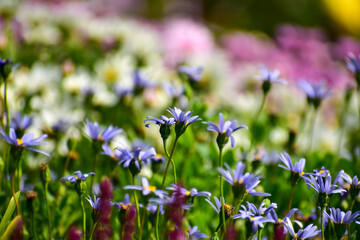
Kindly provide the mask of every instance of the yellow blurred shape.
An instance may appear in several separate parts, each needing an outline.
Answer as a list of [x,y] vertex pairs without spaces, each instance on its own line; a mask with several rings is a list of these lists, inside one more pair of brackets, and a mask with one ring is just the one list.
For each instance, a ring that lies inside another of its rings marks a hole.
[[322,0],[329,11],[329,12],[332,17],[337,24],[342,27],[347,31],[357,36],[360,36],[360,0]]

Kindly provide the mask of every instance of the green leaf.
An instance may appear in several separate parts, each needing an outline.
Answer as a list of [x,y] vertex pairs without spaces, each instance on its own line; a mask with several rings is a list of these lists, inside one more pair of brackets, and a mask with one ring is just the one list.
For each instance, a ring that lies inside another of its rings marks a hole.
[[0,237],[1,240],[7,240],[11,238],[19,223],[21,224],[22,219],[20,215],[19,215],[15,217],[10,223],[6,229],[5,233]]
[[[14,211],[16,206],[14,198],[12,197],[7,208],[3,217],[0,224],[0,237],[3,234]],[[19,190],[16,194],[16,197],[19,199],[20,192]]]

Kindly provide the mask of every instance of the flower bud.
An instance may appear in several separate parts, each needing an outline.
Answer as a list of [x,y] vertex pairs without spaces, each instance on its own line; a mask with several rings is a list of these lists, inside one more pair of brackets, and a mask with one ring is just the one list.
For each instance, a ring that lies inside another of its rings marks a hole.
[[49,169],[47,163],[42,163],[42,166],[40,168],[40,178],[43,185],[47,184],[51,179],[51,174]]

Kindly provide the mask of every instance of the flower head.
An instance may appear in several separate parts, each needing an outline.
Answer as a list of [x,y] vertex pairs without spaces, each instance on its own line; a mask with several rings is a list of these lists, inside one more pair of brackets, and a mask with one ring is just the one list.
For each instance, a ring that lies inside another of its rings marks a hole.
[[350,53],[352,54],[349,54],[348,59],[346,59],[347,66],[350,71],[356,74],[356,73],[359,74],[360,72],[360,53],[358,57],[357,58],[354,54]]
[[109,145],[105,144],[103,144],[103,150],[105,151],[100,153],[108,156],[112,159],[116,161],[119,161],[121,158],[121,151],[117,149],[116,149],[113,151],[111,147]]
[[201,120],[202,119],[198,116],[192,116],[191,118],[192,111],[187,111],[186,113],[179,109],[175,107],[174,108],[170,108],[167,110],[173,117],[175,121],[175,130],[177,137],[180,137],[185,131],[188,126],[189,125],[194,122],[197,121]]
[[221,148],[228,142],[228,141],[230,137],[231,142],[231,146],[234,147],[235,143],[234,136],[233,138],[232,133],[240,129],[248,129],[248,127],[244,125],[239,126],[235,126],[237,125],[237,121],[236,120],[232,121],[226,120],[228,121],[224,121],[223,113],[219,113],[219,126],[211,122],[207,122],[205,123],[209,125],[207,128],[208,131],[218,132],[217,143],[220,149]]
[[9,59],[4,60],[0,58],[0,78],[1,76],[3,80],[6,80],[7,78],[10,74],[12,69],[11,66],[11,60]]
[[74,171],[74,176],[70,175],[71,176],[62,177],[60,180],[64,182],[68,182],[76,184],[75,185],[75,189],[77,193],[81,196],[84,194],[85,194],[87,188],[85,183],[86,179],[90,176],[94,176],[95,174],[96,173],[92,172],[84,174],[79,170],[75,172]]
[[329,218],[334,225],[335,229],[335,232],[337,236],[337,239],[341,239],[344,234],[345,234],[346,226],[359,218],[360,212],[358,211],[352,214],[351,211],[347,211],[346,213],[342,211],[338,208],[337,209],[333,208],[330,208],[330,214],[329,214],[325,211],[326,216]]
[[135,185],[128,185],[123,188],[125,189],[140,190],[144,196],[146,196],[152,193],[153,194],[162,199],[164,199],[167,195],[167,193],[166,192],[162,190],[158,190],[155,186],[151,186],[149,183],[148,179],[145,177],[143,177],[142,180],[142,184],[141,186]]
[[162,114],[161,119],[150,116],[147,116],[145,120],[144,119],[145,127],[149,127],[150,124],[156,124],[160,126],[159,132],[160,132],[162,138],[165,140],[169,137],[171,128],[171,126],[175,124],[175,119],[173,118],[169,118],[163,115]]
[[27,115],[22,116],[20,112],[17,112],[13,117],[11,120],[10,125],[10,127],[15,129],[16,130],[22,130],[22,131],[27,129],[27,128],[31,126],[32,122],[32,118]]
[[129,194],[125,194],[124,201],[122,202],[113,202],[112,205],[116,207],[119,211],[123,211],[128,209],[131,204]]
[[285,215],[283,219],[277,217],[277,213],[276,215],[275,209],[272,209],[269,211],[267,216],[273,220],[275,224],[283,224],[283,220],[284,219],[292,217],[294,214],[294,213],[298,211],[298,209],[296,208],[291,209],[286,215]]
[[106,143],[110,141],[117,135],[122,132],[122,129],[118,129],[117,127],[114,127],[111,125],[105,129],[101,134],[99,127],[99,126],[97,122],[93,123],[87,120],[86,121],[85,126],[87,129],[90,137],[95,141],[106,142]]
[[336,193],[340,193],[342,195],[346,190],[337,186],[336,183],[338,182],[344,171],[342,170],[341,170],[335,179],[333,184],[331,184],[331,177],[330,175],[325,178],[325,180],[321,177],[315,177],[310,175],[309,177],[305,178],[305,181],[309,189],[311,186],[318,194],[318,203],[320,207],[324,207],[327,206],[328,202],[328,195]]
[[211,193],[206,191],[200,191],[200,192],[195,188],[190,189],[192,190],[188,190],[185,188],[180,186],[180,187],[174,184],[173,184],[169,187],[167,187],[167,189],[172,191],[176,191],[177,188],[181,188],[179,190],[182,195],[191,199],[192,200],[194,199],[192,198],[199,196],[203,196],[209,198],[211,195]]
[[200,66],[191,67],[185,66],[181,66],[179,67],[178,68],[178,72],[181,73],[185,74],[189,79],[193,81],[198,82],[201,80],[204,68]]
[[84,181],[90,176],[94,176],[95,174],[96,173],[92,172],[84,174],[79,170],[74,172],[74,176],[72,175],[64,177],[63,176],[60,180],[64,182],[69,181],[67,182],[74,183]]
[[317,226],[315,226],[312,224],[308,225],[305,229],[299,229],[297,233],[295,233],[291,220],[289,218],[285,218],[287,219],[284,219],[284,224],[291,236],[295,238],[296,239],[302,239],[311,238],[316,236],[322,231],[317,229]]
[[346,190],[339,187],[335,184],[339,181],[340,178],[343,174],[343,170],[341,170],[338,175],[335,179],[332,185],[331,182],[331,176],[327,176],[325,179],[325,180],[321,177],[315,177],[310,175],[308,178],[305,178],[306,183],[309,189],[311,187],[318,193],[326,193],[327,195],[335,193],[342,193],[346,192]]
[[200,232],[200,231],[197,226],[191,227],[189,224],[188,227],[189,240],[196,240],[205,238],[208,239],[209,237],[205,234]]
[[277,70],[272,71],[267,69],[266,67],[262,66],[260,69],[261,76],[255,78],[256,80],[260,80],[263,81],[262,85],[262,89],[265,95],[266,94],[267,94],[271,88],[272,83],[276,83],[285,84],[287,83],[285,79],[279,78],[280,74],[281,73]]
[[314,84],[316,83],[311,83],[305,80],[301,80],[299,84],[299,87],[304,91],[307,96],[307,99],[310,104],[314,105],[315,108],[318,108],[320,105],[322,100],[328,96],[329,96],[331,92],[330,91],[329,89],[326,89],[324,83]]
[[354,199],[359,195],[360,189],[360,182],[357,176],[355,176],[352,178],[347,174],[344,172],[343,171],[342,177],[350,186],[350,195],[352,199]]
[[264,227],[264,223],[268,222],[272,222],[274,221],[270,218],[266,217],[270,211],[277,207],[277,203],[271,203],[268,207],[264,207],[265,203],[265,201],[264,201],[259,205],[258,209],[254,204],[247,202],[247,207],[243,205],[241,206],[243,210],[239,210],[239,214],[235,214],[232,219],[235,219],[240,218],[245,219],[251,222],[251,230],[252,234],[255,234],[258,230],[259,227],[262,228]]
[[225,221],[232,215],[233,211],[233,207],[230,205],[225,203],[223,198],[221,197],[220,196],[220,201],[215,195],[214,197],[215,203],[216,205],[213,204],[209,199],[205,199],[211,206],[219,215],[220,219],[220,222],[222,222],[222,207],[224,204],[225,217]]
[[121,160],[117,163],[119,164],[123,164],[124,169],[125,168],[129,168],[131,172],[133,175],[137,175],[141,170],[142,165],[143,165],[147,164],[149,159],[157,154],[154,148],[153,147],[145,151],[143,151],[139,148],[137,148],[133,151],[125,149],[119,148],[115,149],[121,152],[120,157]]
[[86,198],[91,206],[93,210],[92,215],[93,221],[96,222],[99,217],[99,212],[100,202],[101,200],[98,196],[97,198],[94,194],[94,200],[92,200],[90,196],[89,194],[87,198],[86,196]]
[[39,137],[34,139],[32,134],[27,133],[21,138],[17,137],[15,129],[11,128],[10,129],[10,133],[8,136],[1,128],[0,131],[0,138],[4,140],[15,148],[23,150],[26,149],[32,151],[41,153],[49,157],[49,153],[33,147],[34,146],[43,145],[47,143],[41,141],[47,138],[47,134],[44,134]]
[[305,161],[307,161],[303,158],[300,159],[298,163],[297,161],[293,166],[290,156],[289,157],[288,153],[284,152],[284,153],[279,155],[280,160],[284,163],[284,165],[280,165],[280,163],[278,166],[287,170],[291,171],[291,177],[290,175],[292,185],[296,185],[302,177],[304,177],[305,172],[304,174]]
[[246,173],[244,175],[245,165],[245,164],[239,161],[236,166],[236,170],[232,170],[226,163],[225,165],[227,169],[227,170],[221,169],[223,168],[218,168],[218,170],[222,176],[226,181],[232,185],[233,194],[236,199],[242,199],[245,195],[249,193],[253,196],[269,196],[272,194],[260,192],[256,192],[255,188],[260,182],[259,177],[252,175],[254,174]]

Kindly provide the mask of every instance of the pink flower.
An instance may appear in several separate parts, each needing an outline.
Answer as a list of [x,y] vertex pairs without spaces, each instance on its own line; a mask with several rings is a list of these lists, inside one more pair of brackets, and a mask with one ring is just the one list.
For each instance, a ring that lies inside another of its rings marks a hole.
[[186,60],[188,56],[195,55],[201,55],[209,53],[214,47],[214,43],[213,38],[209,30],[203,25],[187,19],[175,19],[170,21],[164,26],[163,35],[163,42],[165,57],[167,63],[170,67],[174,67],[178,64]]
[[263,62],[268,56],[274,47],[270,41],[266,41],[253,34],[247,33],[238,33],[234,34],[225,35],[222,39],[222,43],[226,51],[232,59],[237,61],[256,62],[256,63]]

